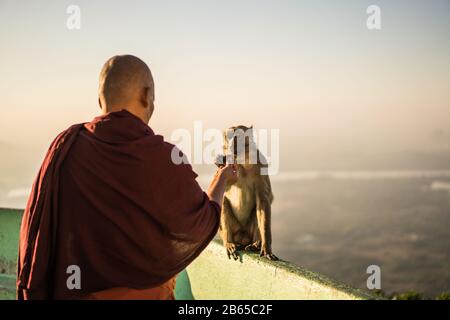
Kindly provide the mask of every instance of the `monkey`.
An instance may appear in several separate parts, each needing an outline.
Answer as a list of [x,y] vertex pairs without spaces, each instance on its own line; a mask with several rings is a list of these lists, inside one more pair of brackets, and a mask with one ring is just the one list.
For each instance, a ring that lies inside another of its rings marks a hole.
[[271,206],[274,198],[269,177],[266,172],[262,172],[263,167],[267,169],[267,161],[257,148],[253,138],[253,126],[248,127],[242,125],[230,127],[225,131],[223,137],[223,155],[219,155],[216,159],[216,166],[221,167],[228,163],[236,164],[238,175],[237,182],[228,183],[225,189],[220,220],[219,233],[227,253],[228,258],[238,259],[237,250],[243,250],[260,252],[260,256],[273,260],[279,260],[272,252],[271,217]]

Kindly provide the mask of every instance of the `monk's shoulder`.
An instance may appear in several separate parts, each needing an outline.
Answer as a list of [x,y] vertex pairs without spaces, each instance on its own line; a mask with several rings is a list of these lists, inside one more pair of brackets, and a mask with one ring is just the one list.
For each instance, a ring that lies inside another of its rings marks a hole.
[[56,137],[53,140],[50,145],[49,150],[56,148],[62,143],[73,136],[78,134],[79,131],[83,129],[84,123],[77,123],[79,124],[74,124],[70,126],[64,130],[58,133]]

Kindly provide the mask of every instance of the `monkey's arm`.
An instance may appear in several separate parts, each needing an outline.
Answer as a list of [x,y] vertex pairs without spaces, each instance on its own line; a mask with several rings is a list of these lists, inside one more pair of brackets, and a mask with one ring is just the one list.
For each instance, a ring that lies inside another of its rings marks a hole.
[[271,230],[271,205],[273,198],[269,177],[266,175],[262,175],[259,182],[257,186],[256,199],[256,211],[258,226],[260,232],[261,240],[261,251],[260,255],[266,257],[271,260],[279,260],[272,252],[271,243],[272,243]]
[[228,199],[224,197],[223,201],[221,217],[220,222],[220,235],[222,239],[224,245],[227,251],[227,254],[229,258],[233,257],[236,261],[238,258],[236,244],[234,240],[233,234],[239,229],[239,223],[235,217]]

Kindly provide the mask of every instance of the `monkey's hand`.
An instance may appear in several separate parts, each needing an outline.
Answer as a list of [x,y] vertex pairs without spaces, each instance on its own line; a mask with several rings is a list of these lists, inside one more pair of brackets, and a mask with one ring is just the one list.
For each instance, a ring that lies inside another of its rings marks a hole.
[[224,167],[226,164],[226,156],[224,155],[217,155],[216,159],[215,160],[215,165],[220,168]]
[[232,256],[234,260],[238,260],[239,257],[238,257],[236,244],[232,243],[226,243],[225,246],[227,251],[227,255],[230,260]]
[[272,250],[265,245],[263,245],[261,246],[260,257],[266,257],[267,259],[275,261],[278,260],[278,256],[277,258],[272,252]]

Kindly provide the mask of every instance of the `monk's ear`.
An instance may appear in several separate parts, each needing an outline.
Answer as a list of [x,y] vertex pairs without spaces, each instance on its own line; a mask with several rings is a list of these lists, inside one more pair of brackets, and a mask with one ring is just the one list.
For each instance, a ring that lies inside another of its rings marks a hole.
[[150,88],[148,87],[144,87],[141,94],[140,101],[143,107],[146,108],[149,106],[150,102]]
[[101,110],[102,110],[102,107],[100,97],[98,99],[98,103]]

